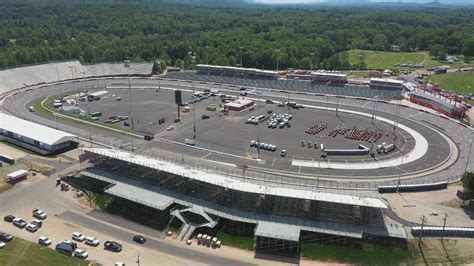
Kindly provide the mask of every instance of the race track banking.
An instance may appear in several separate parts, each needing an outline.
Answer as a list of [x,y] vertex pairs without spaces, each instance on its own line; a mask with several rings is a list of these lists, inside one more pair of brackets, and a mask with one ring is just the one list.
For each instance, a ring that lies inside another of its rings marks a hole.
[[[188,162],[194,162],[205,165],[235,170],[235,163],[246,163],[256,179],[263,176],[267,180],[274,177],[278,182],[293,183],[304,183],[305,178],[313,180],[318,178],[318,186],[331,188],[335,187],[342,188],[345,182],[362,189],[373,188],[379,184],[396,184],[400,178],[405,183],[420,183],[446,180],[451,181],[459,177],[467,166],[467,170],[474,170],[473,164],[467,165],[469,145],[472,129],[461,125],[453,120],[415,108],[404,106],[399,107],[400,116],[399,124],[420,134],[429,143],[426,152],[418,159],[401,164],[402,160],[401,156],[390,156],[385,160],[400,161],[393,166],[365,169],[347,164],[347,169],[336,169],[327,164],[316,171],[315,166],[307,167],[296,164],[291,158],[270,160],[264,164],[237,156],[229,156],[230,152],[219,150],[218,146],[214,150],[201,150],[168,141],[158,133],[154,141],[148,142],[122,134],[115,134],[109,131],[92,126],[70,122],[63,119],[54,119],[39,112],[29,112],[27,108],[37,100],[75,90],[74,84],[65,82],[56,84],[48,84],[9,93],[2,101],[4,111],[19,117],[76,134],[85,139],[91,138],[96,141],[117,147],[127,148],[150,155],[157,154],[178,159],[183,157]],[[373,110],[373,102],[362,98],[337,97],[293,93],[291,99],[310,108],[335,108],[337,100],[339,110],[371,114]],[[82,80],[75,83],[78,90],[89,89],[102,89],[106,83],[127,83],[127,79],[119,78],[110,79],[106,81],[91,79]],[[396,121],[397,104],[379,101],[376,116],[389,121]],[[172,80],[160,80],[158,85],[163,89],[193,90],[191,82]],[[207,88],[216,88],[228,94],[238,95],[239,89],[234,86],[206,84],[195,82],[194,87],[198,91]],[[157,78],[133,78],[131,83],[151,88],[158,87]],[[283,99],[287,98],[287,93],[269,89],[263,89],[262,98]],[[378,163],[367,159],[357,163],[368,164]],[[333,163],[344,163],[344,160],[338,157]]]

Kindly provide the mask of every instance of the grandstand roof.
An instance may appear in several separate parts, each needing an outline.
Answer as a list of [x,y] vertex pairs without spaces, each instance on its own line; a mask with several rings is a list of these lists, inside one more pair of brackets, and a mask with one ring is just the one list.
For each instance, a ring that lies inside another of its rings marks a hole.
[[[312,221],[298,219],[290,217],[243,211],[232,208],[222,206],[215,203],[206,201],[190,196],[185,195],[167,190],[160,187],[150,185],[134,179],[116,175],[112,173],[96,169],[89,169],[80,173],[84,175],[113,184],[113,186],[108,186],[105,192],[112,195],[130,200],[157,209],[163,210],[175,203],[195,209],[201,208],[208,213],[231,220],[235,220],[248,223],[259,223],[260,228],[258,233],[262,236],[291,240],[295,240],[300,230],[358,238],[362,238],[363,227],[334,222]],[[286,233],[286,226],[291,226]],[[278,223],[273,221],[280,221]]]
[[272,238],[281,239],[298,242],[299,241],[300,233],[301,228],[299,226],[282,223],[280,223],[263,221],[258,223],[255,232],[255,236],[267,237]]
[[12,116],[6,114],[0,113],[0,130],[4,130],[9,131],[14,133],[37,141],[49,145],[53,145],[64,142],[69,140],[73,140],[77,137],[71,134],[28,121]]
[[380,199],[338,194],[323,192],[319,192],[289,188],[270,186],[264,186],[247,182],[234,178],[190,168],[173,162],[166,161],[135,154],[120,150],[101,148],[83,148],[85,151],[127,162],[171,173],[175,173],[193,179],[203,182],[220,186],[235,190],[266,195],[270,195],[287,197],[344,204],[377,208],[388,208],[387,204]]
[[372,78],[370,79],[371,83],[373,81],[377,82],[390,83],[401,85],[405,82],[404,81],[395,79],[379,78]]
[[451,109],[455,109],[460,107],[461,104],[460,103],[456,103],[454,100],[450,100],[441,95],[437,96],[434,94],[428,92],[420,91],[413,91],[409,93],[411,94],[409,95],[413,95],[430,100],[440,104]]

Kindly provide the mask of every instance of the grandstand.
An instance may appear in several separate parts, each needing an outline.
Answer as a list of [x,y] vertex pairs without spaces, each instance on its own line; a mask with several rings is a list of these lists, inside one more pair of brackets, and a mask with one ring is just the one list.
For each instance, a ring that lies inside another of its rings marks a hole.
[[165,76],[171,79],[190,80],[199,81],[222,84],[230,84],[249,87],[256,87],[297,92],[303,92],[336,95],[343,95],[355,97],[372,98],[386,99],[388,100],[399,97],[401,94],[401,88],[398,90],[372,89],[368,86],[348,84],[341,84],[338,86],[332,86],[325,83],[311,83],[310,81],[298,80],[288,80],[258,79],[247,77],[233,77],[213,75],[201,75],[194,71],[188,71],[184,72],[177,72],[169,73]]
[[104,63],[92,65],[83,65],[78,61],[66,61],[68,62],[63,62],[44,64],[8,69],[0,71],[0,95],[10,90],[16,89],[28,86],[54,82],[79,78],[84,78],[102,76],[113,76],[136,75],[140,75],[147,76],[151,75],[153,64],[151,63],[132,63],[126,66],[124,63]]
[[462,117],[468,108],[465,104],[458,102],[453,99],[448,98],[440,94],[436,94],[423,91],[413,91],[409,93],[411,103],[412,102],[432,109],[433,109],[441,113],[450,117]]
[[172,161],[148,157],[123,151],[99,148],[83,148],[84,153],[80,156],[82,164],[91,166],[81,172],[82,178],[90,183],[102,183],[101,188],[95,188],[116,197],[120,202],[127,201],[127,205],[136,205],[135,209],[152,208],[161,218],[156,219],[165,225],[170,217],[180,220],[182,224],[177,238],[184,241],[197,232],[215,232],[215,230],[224,230],[230,233],[253,235],[255,240],[255,247],[258,252],[270,251],[276,244],[279,248],[279,253],[294,257],[299,255],[299,246],[301,242],[317,242],[322,238],[335,238],[351,245],[359,245],[367,237],[406,242],[406,235],[403,230],[395,230],[386,225],[383,211],[389,207],[382,199],[337,194],[310,190],[304,187],[297,190],[289,187],[262,185],[252,183],[237,176],[222,175],[214,172],[188,167]]
[[230,77],[243,78],[249,78],[270,79],[278,79],[278,72],[274,71],[263,70],[250,68],[233,67],[227,66],[207,65],[199,64],[196,66],[197,74],[202,74],[209,75]]

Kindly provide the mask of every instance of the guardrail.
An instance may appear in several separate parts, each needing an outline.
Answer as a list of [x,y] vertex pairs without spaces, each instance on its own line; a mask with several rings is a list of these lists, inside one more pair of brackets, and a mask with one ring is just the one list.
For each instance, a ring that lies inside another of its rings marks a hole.
[[420,236],[420,235],[428,237],[465,237],[470,238],[474,237],[474,227],[452,227],[432,226],[424,226],[422,231],[420,226],[415,226],[411,228],[411,232],[413,236]]
[[430,191],[437,190],[446,189],[448,185],[448,182],[444,181],[442,182],[431,183],[421,184],[412,184],[398,185],[382,186],[378,186],[378,192],[381,193],[386,193],[407,192],[415,192]]

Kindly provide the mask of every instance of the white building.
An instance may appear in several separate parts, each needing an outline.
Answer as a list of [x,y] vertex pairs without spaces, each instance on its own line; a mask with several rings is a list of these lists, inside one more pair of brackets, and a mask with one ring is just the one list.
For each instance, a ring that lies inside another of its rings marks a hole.
[[75,148],[78,144],[74,141],[76,136],[65,132],[54,129],[9,115],[0,113],[0,139],[26,148],[41,154],[45,154],[58,153],[65,150]]

